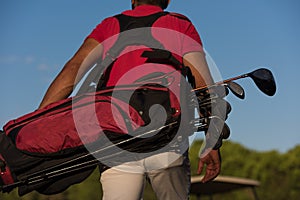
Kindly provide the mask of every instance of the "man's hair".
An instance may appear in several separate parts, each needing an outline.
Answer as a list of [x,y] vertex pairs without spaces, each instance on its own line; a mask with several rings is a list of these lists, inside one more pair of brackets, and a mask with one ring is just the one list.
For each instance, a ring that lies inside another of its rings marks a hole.
[[137,0],[138,4],[147,4],[160,6],[162,9],[166,9],[168,5],[168,0]]

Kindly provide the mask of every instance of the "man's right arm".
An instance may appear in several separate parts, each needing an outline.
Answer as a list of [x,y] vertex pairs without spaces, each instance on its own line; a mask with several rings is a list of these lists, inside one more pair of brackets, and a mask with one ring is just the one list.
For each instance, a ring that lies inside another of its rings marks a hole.
[[82,45],[72,58],[67,62],[61,71],[54,80],[51,84],[46,93],[38,109],[40,109],[50,104],[55,102],[67,98],[71,94],[73,90],[76,85],[84,75],[93,65],[101,56],[103,51],[102,46],[99,42],[93,39],[88,38]]

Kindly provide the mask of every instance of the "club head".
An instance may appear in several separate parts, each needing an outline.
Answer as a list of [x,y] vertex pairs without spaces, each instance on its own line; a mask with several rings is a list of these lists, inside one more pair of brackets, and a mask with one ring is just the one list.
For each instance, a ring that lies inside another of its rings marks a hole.
[[255,83],[260,90],[265,94],[269,96],[273,96],[276,92],[276,85],[274,77],[271,71],[267,69],[263,68],[261,68],[247,74]]
[[222,138],[224,139],[228,139],[230,135],[231,132],[229,127],[225,122],[224,125],[222,132]]
[[237,97],[241,99],[244,99],[245,97],[245,92],[241,85],[240,85],[235,82],[231,81],[231,82],[226,83],[226,85],[233,94]]

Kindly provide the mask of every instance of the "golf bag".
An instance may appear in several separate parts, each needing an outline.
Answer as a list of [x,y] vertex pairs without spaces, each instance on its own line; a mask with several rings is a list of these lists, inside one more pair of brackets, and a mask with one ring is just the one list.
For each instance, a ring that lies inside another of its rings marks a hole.
[[[192,134],[189,130],[191,116],[184,115],[193,108],[183,106],[189,103],[186,97],[191,97],[190,92],[184,93],[186,91],[191,91],[183,75],[185,71],[181,63],[169,51],[148,48],[142,55],[150,63],[158,64],[162,61],[171,71],[164,73],[153,72],[148,76],[141,77],[131,84],[111,87],[106,84],[111,72],[110,68],[116,60],[112,62],[100,77],[101,71],[109,62],[106,58],[94,68],[77,95],[58,102],[9,122],[3,128],[3,132],[0,133],[0,183],[2,192],[9,192],[18,186],[20,196],[35,190],[43,194],[53,194],[61,192],[73,184],[81,182],[89,176],[98,165],[107,165],[98,159],[108,156],[120,155],[124,152],[128,151],[136,153],[147,153],[163,148],[173,142],[179,128],[185,129],[184,134]],[[119,53],[127,46],[132,44],[120,45],[125,41],[121,38],[110,50]],[[156,19],[168,13],[161,13],[144,20],[150,20],[150,27]],[[115,145],[126,151],[112,152],[106,150]],[[120,162],[126,162],[142,158],[140,157],[129,158],[124,155]],[[142,37],[134,39],[133,44],[150,41]],[[97,89],[90,89],[90,80],[97,81]],[[121,22],[121,31],[126,17],[122,15],[117,17]],[[153,133],[153,129],[156,133],[150,137],[146,137],[145,133]],[[180,135],[182,137],[187,139],[187,135]],[[109,168],[115,164],[109,163]],[[163,112],[164,119],[160,117]]]
[[[128,105],[124,101],[110,95],[111,90],[100,91],[96,93],[91,93],[71,98],[52,104],[45,108],[26,115],[22,117],[7,123],[4,127],[4,131],[0,135],[0,183],[4,192],[8,192],[15,187],[19,186],[19,194],[23,195],[34,190],[44,194],[53,194],[61,192],[71,185],[82,181],[89,176],[100,162],[96,159],[100,156],[106,156],[112,152],[110,151],[95,152],[115,144],[124,150],[138,153],[154,151],[168,144],[175,137],[170,133],[176,133],[176,126],[168,126],[155,136],[147,138],[135,138],[131,135],[137,135],[141,133],[140,129],[145,126],[148,118],[141,115],[141,111],[147,116],[147,109],[155,104],[163,105],[170,114],[166,123],[170,123],[177,120],[171,116],[169,96],[167,89],[148,85],[134,91],[133,96],[139,95],[145,97],[139,102],[135,100],[133,104],[141,108],[140,113],[132,106]],[[75,166],[84,162],[88,162],[84,166],[70,170],[63,169],[64,175],[59,174],[52,177],[53,171],[60,171],[62,167],[67,168]],[[131,93],[123,87],[118,96],[121,97],[123,93]],[[124,162],[141,158],[127,158]],[[109,138],[109,144],[102,139]],[[84,128],[85,132],[77,133]],[[96,115],[95,119],[90,118]],[[126,140],[126,143],[119,143]],[[93,152],[88,151],[93,148]],[[10,185],[10,187],[5,187],[5,185]],[[46,175],[50,172],[50,176]]]

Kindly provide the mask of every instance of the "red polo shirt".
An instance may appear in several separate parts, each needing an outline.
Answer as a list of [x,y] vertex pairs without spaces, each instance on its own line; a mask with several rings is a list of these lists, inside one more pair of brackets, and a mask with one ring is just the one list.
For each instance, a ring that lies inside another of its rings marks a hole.
[[[193,25],[185,16],[178,14],[172,14],[163,16],[156,20],[151,29],[153,37],[161,43],[164,47],[166,49],[170,51],[181,61],[184,54],[195,51],[203,51],[200,36]],[[151,64],[151,67],[146,66],[150,64],[145,64],[146,59],[141,57],[140,54],[146,49],[138,49],[142,47],[137,46],[135,47],[129,47],[123,51],[115,63],[111,74],[113,74],[108,81],[107,86],[112,86],[118,84],[130,84],[135,80],[154,71],[167,72],[174,69],[170,69],[170,65],[168,67],[156,64]],[[93,38],[103,45],[104,49],[103,57],[106,53],[115,42],[120,31],[119,22],[115,17],[110,17],[103,20],[92,32],[87,38]],[[135,10],[127,10],[121,14],[137,17],[146,16],[164,11],[159,6],[146,5],[136,6]]]

